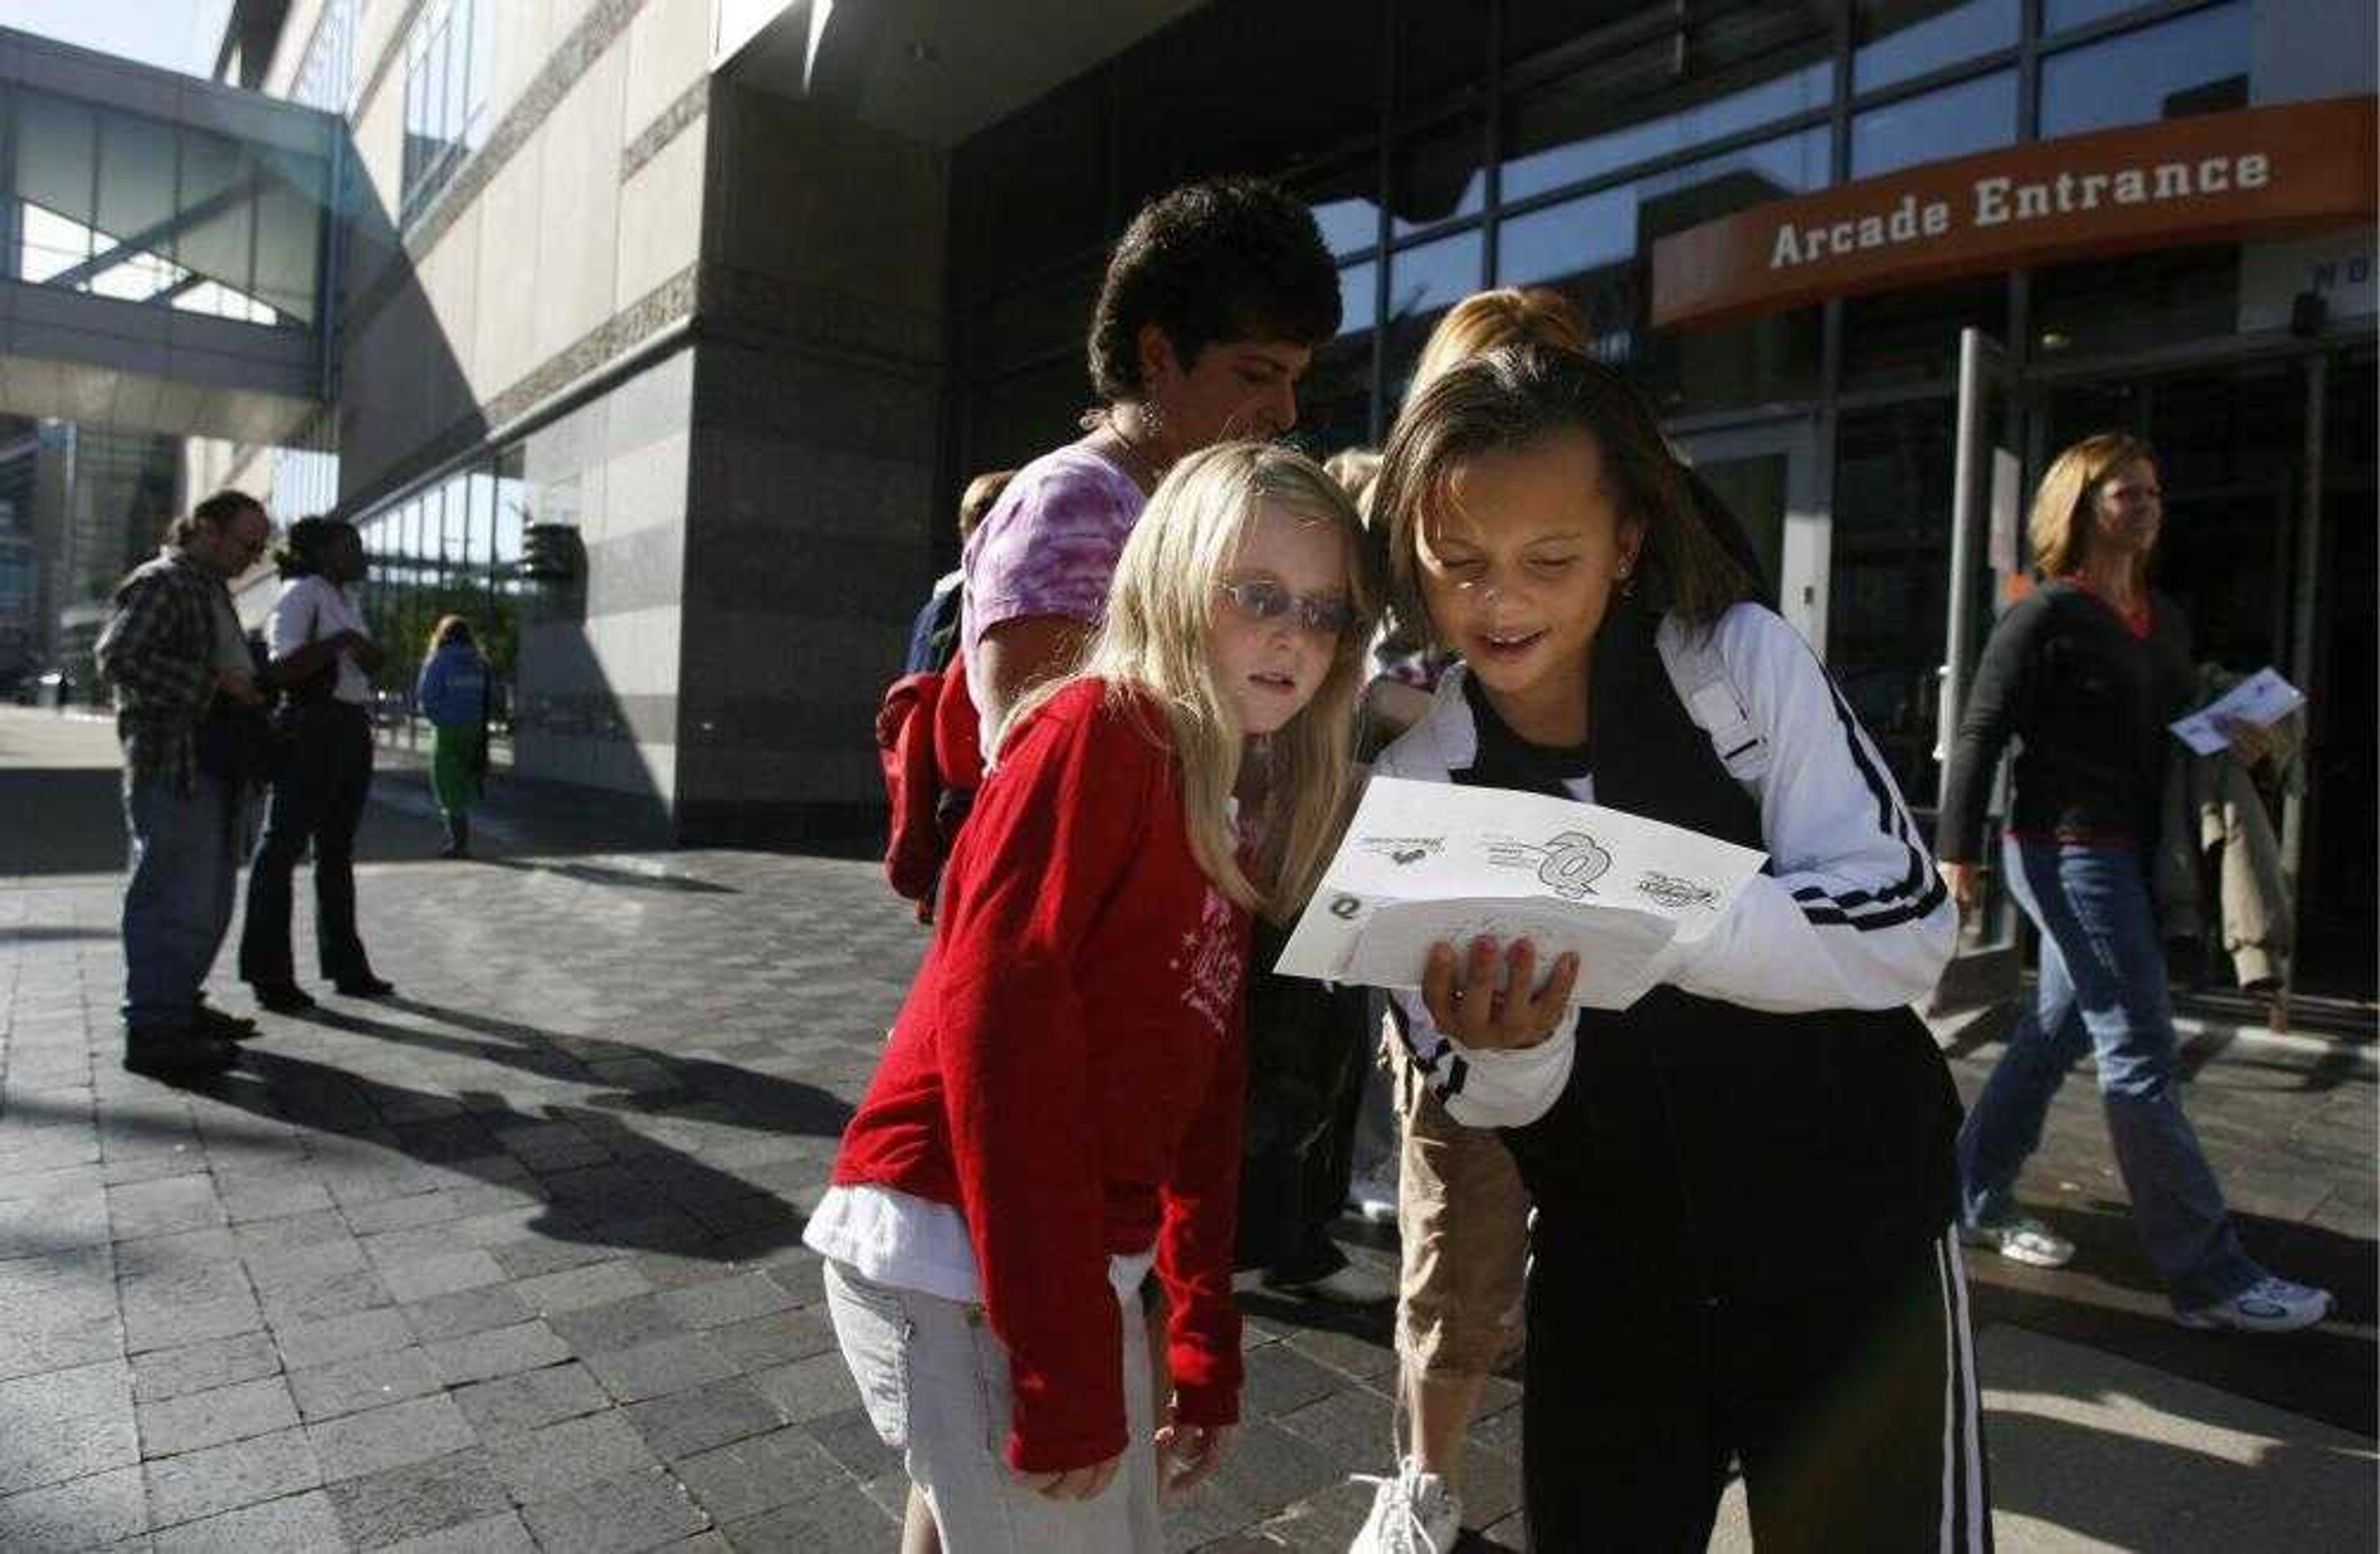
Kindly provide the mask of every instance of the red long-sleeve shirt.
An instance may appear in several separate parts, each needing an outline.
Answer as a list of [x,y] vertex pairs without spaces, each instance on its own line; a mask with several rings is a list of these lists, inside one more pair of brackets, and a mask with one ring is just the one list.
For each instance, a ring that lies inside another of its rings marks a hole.
[[1009,739],[998,770],[987,780],[948,864],[936,934],[834,1165],[837,1184],[874,1184],[959,1208],[970,1233],[990,1324],[1010,1354],[1014,1404],[1007,1460],[1021,1471],[1053,1471],[1097,1463],[1126,1445],[1118,1302],[1108,1280],[1109,1257],[1157,1248],[1157,1269],[1170,1297],[1169,1356],[1182,1420],[1211,1426],[1235,1422],[1241,1373],[1239,1320],[1231,1288],[1245,1061],[1242,1010],[1249,917],[1213,887],[1190,852],[1163,713],[1148,700],[1113,706],[1098,682],[1081,682],[1054,697]]

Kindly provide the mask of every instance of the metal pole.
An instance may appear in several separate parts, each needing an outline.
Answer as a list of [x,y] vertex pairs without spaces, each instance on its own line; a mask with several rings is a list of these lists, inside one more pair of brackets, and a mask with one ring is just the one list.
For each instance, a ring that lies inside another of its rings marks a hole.
[[1984,436],[1985,341],[1980,330],[1963,327],[1960,334],[1959,394],[1955,443],[1953,507],[1946,654],[1942,666],[1935,759],[1937,765],[1937,805],[1946,801],[1949,762],[1970,667],[1973,624],[1973,574]]

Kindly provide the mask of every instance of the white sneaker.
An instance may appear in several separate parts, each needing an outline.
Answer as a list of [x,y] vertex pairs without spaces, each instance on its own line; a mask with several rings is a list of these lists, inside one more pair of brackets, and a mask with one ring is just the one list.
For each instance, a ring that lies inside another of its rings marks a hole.
[[1414,1459],[1407,1456],[1393,1477],[1354,1475],[1352,1481],[1375,1486],[1375,1496],[1368,1515],[1349,1548],[1349,1554],[1450,1554],[1461,1534],[1461,1500],[1439,1475],[1422,1472]]
[[1351,1260],[1330,1274],[1313,1281],[1293,1282],[1275,1281],[1268,1275],[1266,1285],[1279,1293],[1351,1306],[1367,1306],[1385,1303],[1397,1297],[1396,1285],[1388,1278]]
[[1351,1183],[1346,1203],[1346,1209],[1369,1223],[1394,1223],[1398,1216],[1397,1193],[1394,1182],[1375,1177],[1360,1177]]
[[1967,1244],[1992,1249],[2012,1260],[2037,1268],[2061,1268],[2071,1260],[2076,1251],[2073,1243],[2057,1234],[2037,1220],[2018,1213],[1980,1223],[1960,1226],[1961,1240]]
[[2268,1274],[2240,1293],[2209,1306],[2176,1312],[2176,1320],[2184,1327],[2201,1329],[2228,1328],[2250,1332],[2275,1333],[2297,1330],[2319,1323],[2329,1312],[2332,1298],[2327,1291],[2297,1283]]

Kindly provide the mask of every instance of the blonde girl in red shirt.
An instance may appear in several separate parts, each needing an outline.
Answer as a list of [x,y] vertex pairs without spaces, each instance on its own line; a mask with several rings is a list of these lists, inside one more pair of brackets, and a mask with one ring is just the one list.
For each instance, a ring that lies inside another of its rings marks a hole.
[[[1268,444],[1232,442],[1189,455],[1166,477],[1123,549],[1101,625],[1078,669],[1025,697],[999,731],[994,766],[948,864],[936,931],[806,1236],[821,1254],[838,1340],[875,1426],[926,1496],[947,1554],[1160,1549],[1157,1499],[1213,1472],[1237,1416],[1241,1341],[1231,1285],[1245,1068],[1241,1018],[1250,912],[1293,917],[1325,863],[1344,818],[1353,720],[1376,601],[1356,515],[1339,486],[1305,456]],[[1138,1292],[1152,1266],[1166,1293],[1172,1398],[1154,1399]]]

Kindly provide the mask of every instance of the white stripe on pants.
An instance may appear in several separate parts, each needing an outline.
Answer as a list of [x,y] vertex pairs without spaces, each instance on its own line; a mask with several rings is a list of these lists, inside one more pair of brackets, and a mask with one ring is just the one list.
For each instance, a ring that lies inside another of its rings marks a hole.
[[1099,1497],[1088,1501],[1050,1499],[1026,1487],[1004,1459],[1013,1400],[1008,1357],[978,1305],[875,1283],[832,1258],[823,1269],[827,1297],[837,1338],[875,1429],[887,1445],[905,1450],[906,1471],[931,1506],[945,1554],[1160,1554],[1148,1332],[1136,1293],[1119,1293],[1122,1366],[1128,1441],[1118,1474]]
[[1981,1442],[1979,1397],[1975,1379],[1971,1319],[1963,1259],[1956,1234],[1946,1235],[1937,1244],[1937,1264],[1944,1310],[1944,1385],[1940,1536],[1937,1548],[1945,1554],[1987,1554],[1991,1548],[1988,1498]]

